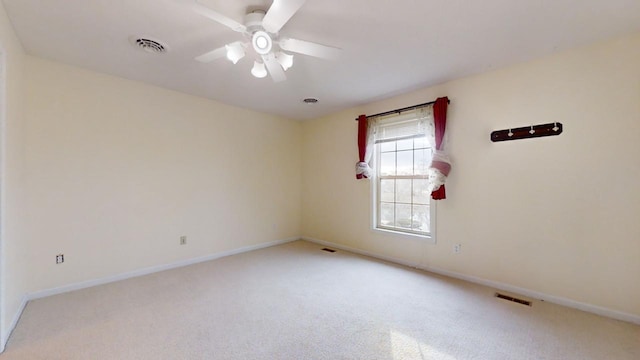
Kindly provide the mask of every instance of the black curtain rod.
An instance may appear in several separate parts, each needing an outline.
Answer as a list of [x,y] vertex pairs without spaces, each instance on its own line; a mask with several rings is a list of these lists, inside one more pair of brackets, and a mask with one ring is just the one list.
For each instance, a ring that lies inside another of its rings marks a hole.
[[[434,104],[437,101],[432,101],[430,102],[429,102],[412,106],[393,110],[385,112],[367,116],[365,117],[369,118],[383,116],[394,114],[396,113],[399,114],[405,111],[407,111],[426,106]],[[450,100],[447,100],[448,104],[450,104]],[[356,118],[355,120],[357,121],[360,119]]]

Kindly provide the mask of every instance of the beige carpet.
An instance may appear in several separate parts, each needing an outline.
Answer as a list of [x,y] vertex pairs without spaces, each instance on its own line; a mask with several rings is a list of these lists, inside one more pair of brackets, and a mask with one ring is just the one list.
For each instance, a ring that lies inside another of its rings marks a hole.
[[491,289],[339,251],[335,253],[321,252],[321,246],[300,241],[146,276],[33,301],[29,303],[0,360],[21,359],[385,359],[640,359],[640,326],[613,320],[539,301],[528,307],[495,298]]

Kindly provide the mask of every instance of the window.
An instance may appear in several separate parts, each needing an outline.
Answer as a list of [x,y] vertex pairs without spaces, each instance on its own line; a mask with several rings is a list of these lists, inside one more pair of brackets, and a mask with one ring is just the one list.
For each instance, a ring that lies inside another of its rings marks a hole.
[[379,119],[375,123],[375,164],[376,170],[375,193],[375,228],[423,236],[431,236],[434,212],[431,206],[431,192],[428,179],[428,170],[432,155],[433,141],[427,136],[428,126],[432,126],[430,113],[422,109],[421,111]]

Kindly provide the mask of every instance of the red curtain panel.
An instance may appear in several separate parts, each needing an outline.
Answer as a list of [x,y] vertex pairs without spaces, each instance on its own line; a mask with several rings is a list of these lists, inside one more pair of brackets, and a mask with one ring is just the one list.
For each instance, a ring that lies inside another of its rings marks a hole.
[[[436,100],[433,106],[434,123],[435,127],[435,133],[436,149],[441,150],[446,127],[446,116],[447,112],[448,102],[449,101],[447,97],[443,97]],[[433,200],[439,200],[446,199],[446,194],[445,185],[442,185],[437,191],[433,191],[431,195]]]
[[360,115],[358,118],[358,139],[359,161],[356,167],[356,179],[362,179],[367,177],[358,170],[359,164],[364,162],[365,158],[367,143],[367,115]]

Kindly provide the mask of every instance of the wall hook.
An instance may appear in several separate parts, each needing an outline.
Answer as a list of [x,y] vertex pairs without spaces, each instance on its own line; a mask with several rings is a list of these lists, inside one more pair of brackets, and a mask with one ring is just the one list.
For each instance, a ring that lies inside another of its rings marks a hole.
[[563,131],[563,123],[558,122],[544,124],[527,126],[516,128],[510,128],[502,130],[496,130],[491,133],[491,141],[495,142],[504,141],[551,136],[560,135]]

